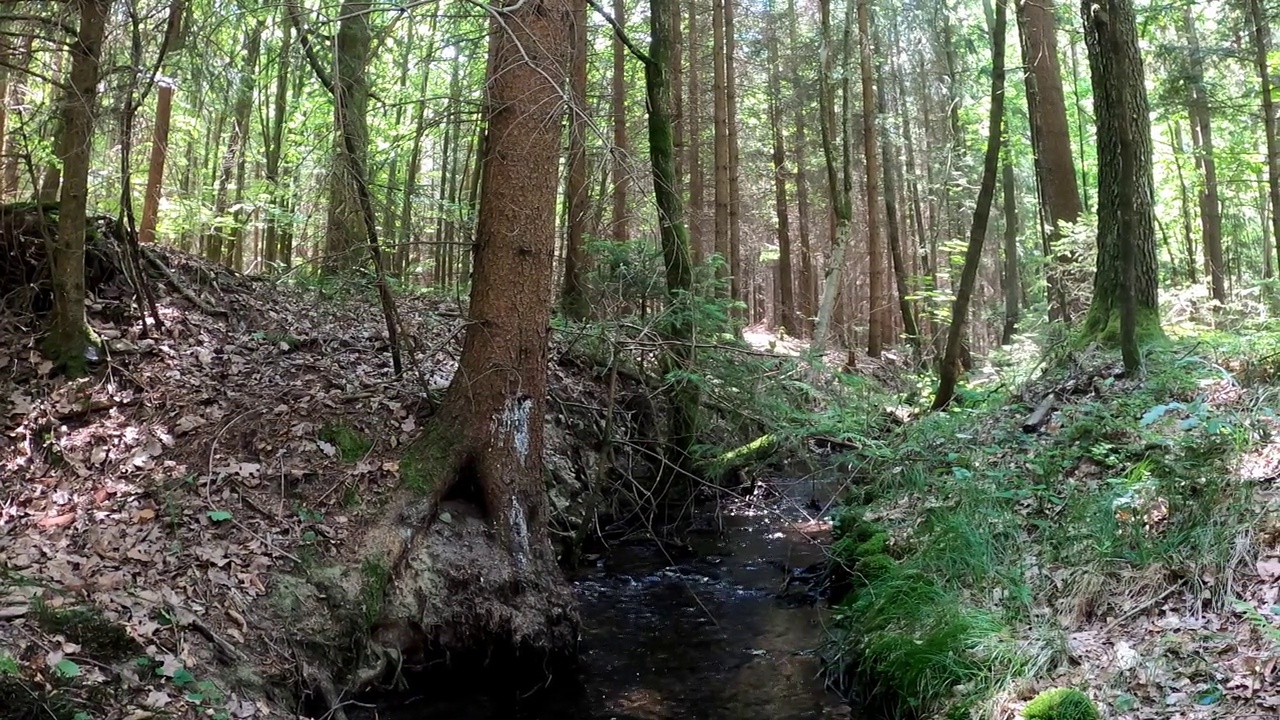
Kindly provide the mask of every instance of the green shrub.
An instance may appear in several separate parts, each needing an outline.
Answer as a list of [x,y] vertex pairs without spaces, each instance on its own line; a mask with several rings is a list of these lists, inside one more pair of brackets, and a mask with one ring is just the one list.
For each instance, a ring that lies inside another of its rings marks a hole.
[[1026,720],[1098,720],[1100,716],[1093,702],[1081,691],[1071,688],[1059,688],[1045,691],[1036,696],[1024,709],[1023,716]]
[[854,568],[854,573],[863,581],[869,583],[877,581],[897,569],[897,563],[889,556],[883,553],[879,553],[860,558]]

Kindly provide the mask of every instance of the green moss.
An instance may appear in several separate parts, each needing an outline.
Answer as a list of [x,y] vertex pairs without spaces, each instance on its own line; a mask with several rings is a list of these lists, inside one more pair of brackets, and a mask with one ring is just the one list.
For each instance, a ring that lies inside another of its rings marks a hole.
[[346,462],[355,462],[365,457],[372,448],[373,442],[362,434],[349,426],[337,423],[328,423],[321,430],[319,434],[320,439],[335,446],[341,459]]
[[[1102,308],[1092,307],[1082,327],[1077,344],[1082,347],[1095,341],[1107,347],[1119,347],[1120,339],[1120,317],[1118,308],[1105,312]],[[1147,346],[1166,342],[1167,338],[1161,326],[1158,309],[1138,309],[1136,334],[1139,346]]]
[[894,571],[897,567],[896,561],[885,553],[878,553],[861,558],[854,567],[854,573],[866,582],[874,582]]
[[96,608],[85,606],[54,608],[38,600],[33,607],[35,623],[44,631],[52,635],[59,635],[82,647],[85,655],[102,662],[116,661],[138,652],[142,649],[123,627],[108,620]]
[[458,441],[455,430],[433,422],[422,435],[411,443],[400,464],[401,481],[409,488],[423,495],[430,494],[445,478],[446,474],[455,470],[455,448]]
[[852,538],[857,544],[869,539],[879,531],[877,527],[863,518],[863,509],[855,506],[846,506],[837,511],[832,522],[832,538],[837,541],[847,538]]
[[367,558],[361,566],[361,573],[363,577],[361,602],[363,607],[363,617],[366,629],[371,627],[380,619],[386,594],[391,582],[391,576],[390,569],[378,559]]
[[886,554],[888,546],[889,536],[887,532],[878,532],[857,546],[854,551],[857,557],[862,558],[867,558],[876,555]]
[[1023,717],[1027,720],[1098,720],[1100,716],[1093,702],[1081,691],[1071,688],[1057,688],[1040,693],[1024,708]]

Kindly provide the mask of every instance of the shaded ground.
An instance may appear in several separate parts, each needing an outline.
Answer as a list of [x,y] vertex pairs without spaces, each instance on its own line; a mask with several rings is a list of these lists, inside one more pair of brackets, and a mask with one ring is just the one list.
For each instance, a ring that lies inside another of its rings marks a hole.
[[[210,315],[161,287],[160,314],[165,326],[146,335],[118,301],[103,299],[90,306],[91,323],[110,346],[110,364],[90,378],[70,382],[52,375],[31,334],[11,318],[0,317],[0,571],[0,692],[33,697],[31,717],[50,718],[49,703],[31,691],[69,684],[83,701],[51,716],[65,720],[86,709],[232,718],[290,716],[300,688],[300,624],[279,623],[278,581],[288,573],[344,562],[366,523],[398,483],[401,448],[418,433],[454,370],[463,321],[453,304],[421,296],[400,299],[410,368],[402,380],[392,378],[385,336],[370,299],[317,290],[292,290],[205,267],[200,261],[172,253],[168,261],[201,301],[226,313]],[[586,481],[596,475],[594,448],[603,423],[604,378],[586,361],[553,362],[547,445],[554,527],[561,541],[573,536],[585,512]],[[41,621],[45,608],[79,608],[125,631],[129,647],[103,658],[59,624]],[[623,412],[614,424],[616,461],[640,468],[646,465],[632,436],[644,408]]]

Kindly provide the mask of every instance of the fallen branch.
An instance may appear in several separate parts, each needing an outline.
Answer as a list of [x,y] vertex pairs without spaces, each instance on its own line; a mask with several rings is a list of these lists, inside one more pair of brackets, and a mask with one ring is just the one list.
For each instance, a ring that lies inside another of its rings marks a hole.
[[157,271],[161,273],[169,284],[184,298],[195,305],[207,314],[225,316],[227,312],[210,304],[197,296],[182,284],[169,268],[150,248],[140,247],[147,260]]
[[1040,431],[1050,416],[1057,398],[1056,392],[1051,392],[1042,399],[1033,412],[1024,422],[1022,426],[1023,433],[1031,434]]

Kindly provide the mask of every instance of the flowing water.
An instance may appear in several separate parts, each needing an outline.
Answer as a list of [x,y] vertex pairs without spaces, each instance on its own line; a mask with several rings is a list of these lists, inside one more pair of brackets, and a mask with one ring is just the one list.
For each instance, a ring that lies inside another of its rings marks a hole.
[[823,639],[823,610],[801,586],[785,587],[789,569],[806,568],[822,561],[827,526],[815,520],[818,488],[802,480],[783,480],[764,486],[756,499],[728,504],[712,522],[716,527],[694,536],[695,552],[676,559],[650,544],[614,547],[574,579],[583,621],[581,683],[575,689],[515,705],[473,690],[449,701],[442,692],[419,692],[364,716],[390,720],[634,720],[684,719],[715,720],[802,720],[850,717],[848,706],[825,688],[816,649]]

